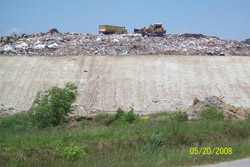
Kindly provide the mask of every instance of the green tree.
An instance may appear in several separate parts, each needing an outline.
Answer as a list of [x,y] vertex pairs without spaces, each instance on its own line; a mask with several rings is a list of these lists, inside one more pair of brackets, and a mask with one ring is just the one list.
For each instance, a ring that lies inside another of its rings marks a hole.
[[48,90],[43,92],[38,92],[34,101],[30,109],[29,108],[29,113],[32,123],[40,128],[43,128],[49,126],[57,126],[61,124],[62,119],[64,119],[69,114],[73,112],[73,108],[72,105],[76,99],[77,95],[77,87],[72,83],[67,83],[65,87],[66,88],[60,88],[56,86],[55,86]]

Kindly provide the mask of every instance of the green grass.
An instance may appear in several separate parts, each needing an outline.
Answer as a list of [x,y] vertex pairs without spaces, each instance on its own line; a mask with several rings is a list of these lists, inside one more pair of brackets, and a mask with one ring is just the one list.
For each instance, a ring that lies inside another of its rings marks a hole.
[[200,118],[204,120],[224,120],[224,115],[223,111],[219,111],[214,107],[210,107],[210,108],[203,110],[200,114]]
[[15,114],[7,117],[1,118],[0,119],[0,132],[6,131],[17,132],[26,131],[32,127],[30,122],[29,115],[25,113],[26,114],[21,113],[23,114]]
[[[20,167],[47,166],[45,167],[56,166],[60,167],[67,166],[90,166],[113,167],[122,166],[126,167],[135,166],[188,166],[205,164],[242,158],[250,156],[250,122],[232,122],[220,120],[203,120],[192,122],[186,121],[186,116],[179,113],[166,113],[152,114],[147,121],[140,121],[130,124],[106,124],[105,119],[115,120],[115,115],[97,115],[93,121],[83,120],[79,122],[79,128],[67,129],[63,127],[54,127],[42,129],[33,128],[29,123],[29,119],[26,114],[18,114],[7,117],[0,118],[0,166],[16,166]],[[232,155],[190,155],[190,147],[230,147],[234,150]],[[180,128],[176,134],[172,127],[177,126]],[[182,121],[176,121],[173,123],[174,119]]]

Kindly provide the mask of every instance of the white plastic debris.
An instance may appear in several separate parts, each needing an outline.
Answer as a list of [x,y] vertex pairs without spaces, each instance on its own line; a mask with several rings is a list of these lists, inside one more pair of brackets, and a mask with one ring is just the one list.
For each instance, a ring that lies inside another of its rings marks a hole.
[[97,42],[101,42],[103,40],[101,38],[97,38],[96,41]]
[[121,42],[117,39],[112,40],[116,43],[117,43]]
[[39,44],[35,46],[35,49],[45,49],[45,45],[43,44]]
[[40,44],[40,41],[38,41],[34,44],[36,45]]
[[47,46],[49,47],[47,48],[54,49],[58,47],[58,44],[57,43],[54,43]]
[[13,49],[11,46],[7,45],[4,46],[4,51],[7,51],[5,52],[10,51]]
[[23,43],[19,44],[18,44],[14,47],[17,49],[26,49],[28,47],[28,43],[27,45],[24,41]]

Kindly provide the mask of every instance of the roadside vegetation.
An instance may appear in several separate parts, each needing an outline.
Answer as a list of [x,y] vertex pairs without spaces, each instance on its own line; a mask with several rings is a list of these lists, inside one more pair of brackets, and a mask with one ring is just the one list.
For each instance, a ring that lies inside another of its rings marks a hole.
[[76,98],[77,94],[76,90],[77,88],[74,84],[70,83],[67,83],[65,87],[66,88],[60,88],[55,86],[48,90],[44,92],[38,92],[34,101],[28,113],[30,117],[31,123],[39,128],[44,128],[50,126],[56,126],[60,125],[64,118],[73,113],[73,109],[72,105]]
[[[93,119],[83,119],[77,122],[78,126],[74,128],[68,128],[63,119],[67,117],[72,110],[71,106],[76,96],[76,87],[72,84],[67,84],[65,88],[60,88],[54,87],[48,91],[38,93],[37,97],[29,112],[17,114],[0,118],[0,166],[36,167],[43,166],[61,166],[90,166],[113,167],[122,166],[126,167],[135,166],[187,166],[198,165],[242,158],[250,156],[250,121],[245,121],[230,122],[224,120],[223,112],[218,111],[214,108],[209,108],[201,112],[199,120],[191,122],[187,119],[187,114],[180,112],[165,112],[153,114],[145,116],[137,116],[131,109],[128,113],[121,108],[118,108],[116,114],[107,114],[101,113],[93,117]],[[231,147],[233,151],[231,155],[190,155],[190,147],[209,147],[213,148],[218,147]],[[45,114],[49,121],[43,122]],[[50,112],[57,111],[56,116]],[[57,104],[59,106],[54,108],[53,104]],[[58,99],[59,95],[65,100]],[[61,111],[65,111],[68,109],[66,113]]]

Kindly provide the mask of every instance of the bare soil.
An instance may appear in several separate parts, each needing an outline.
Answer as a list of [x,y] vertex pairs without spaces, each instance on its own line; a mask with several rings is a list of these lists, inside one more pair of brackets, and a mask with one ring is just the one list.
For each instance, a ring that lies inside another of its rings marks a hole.
[[65,56],[61,57],[41,56],[1,56],[0,57],[0,108],[15,108],[10,112],[19,112],[23,110],[27,110],[31,105],[38,91],[45,90],[55,85],[64,86],[68,81],[77,84],[79,96],[75,103],[76,109],[75,114],[79,115],[90,116],[99,112],[115,112],[119,105],[126,110],[133,108],[137,114],[147,114],[162,111],[168,111],[185,110],[192,105],[195,97],[202,99],[212,96],[217,96],[222,99],[226,103],[238,107],[250,108],[250,57],[234,56],[216,56],[130,56]]

